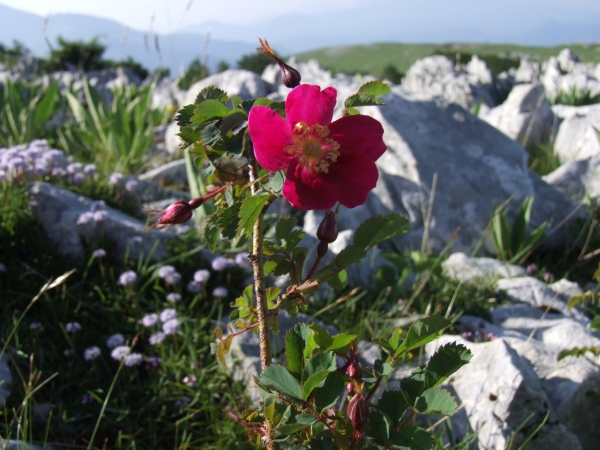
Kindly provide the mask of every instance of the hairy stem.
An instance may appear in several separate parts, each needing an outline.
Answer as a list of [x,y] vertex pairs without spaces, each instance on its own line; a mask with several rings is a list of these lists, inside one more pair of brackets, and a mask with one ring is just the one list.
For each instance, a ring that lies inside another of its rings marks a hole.
[[[261,212],[253,228],[252,251],[250,258],[252,264],[256,302],[258,325],[259,346],[261,366],[261,372],[271,365],[272,358],[271,345],[271,332],[267,315],[268,315],[263,256],[263,239],[262,230],[264,214],[268,206],[267,204]],[[272,436],[273,424],[269,421],[265,415],[265,427],[264,444],[268,450],[278,450],[279,446],[277,442],[272,442]],[[257,179],[258,169],[257,163],[254,157],[249,153],[249,175],[251,183]],[[256,195],[259,190],[259,186],[255,182],[251,186],[252,195]]]

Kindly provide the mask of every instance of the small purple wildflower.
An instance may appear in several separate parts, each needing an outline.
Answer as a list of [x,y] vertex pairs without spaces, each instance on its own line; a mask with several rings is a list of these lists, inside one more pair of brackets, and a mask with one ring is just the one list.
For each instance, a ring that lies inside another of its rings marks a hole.
[[169,335],[172,334],[176,334],[179,329],[181,324],[179,320],[175,318],[164,322],[162,328],[164,333]]
[[118,361],[120,361],[130,354],[131,350],[130,347],[126,346],[117,346],[112,350],[111,355],[112,358]]
[[87,224],[94,221],[94,213],[90,211],[80,214],[76,222],[77,225]]
[[121,184],[123,181],[124,176],[120,173],[113,173],[109,178],[109,183],[114,185]]
[[82,404],[80,405],[86,405],[90,404],[94,402],[94,397],[89,394],[85,394],[82,398],[80,403]]
[[162,358],[158,357],[150,357],[146,359],[146,362],[150,367],[155,368],[160,367],[162,364]]
[[187,291],[193,294],[196,294],[202,291],[202,284],[201,284],[198,282],[194,281],[190,281],[187,286]]
[[532,275],[534,274],[536,269],[536,265],[535,264],[531,264],[527,266],[526,271],[528,275]]
[[144,327],[151,327],[155,325],[158,321],[158,315],[155,313],[150,313],[152,314],[148,314],[143,317],[141,322]]
[[104,210],[101,210],[93,212],[93,218],[95,222],[101,222],[105,220],[108,216],[108,212]]
[[99,347],[97,346],[93,346],[88,348],[84,351],[84,360],[89,361],[93,360],[97,358],[101,355],[101,351]]
[[234,266],[236,264],[234,260],[230,258],[226,258],[221,256],[218,256],[212,261],[211,265],[213,269],[214,270],[218,272],[223,271]]
[[137,278],[137,274],[133,271],[131,270],[125,272],[121,274],[117,283],[118,285],[123,286],[128,286],[132,285],[136,282]]
[[82,184],[85,178],[85,175],[81,173],[75,173],[72,178],[72,182],[74,185],[78,185]]
[[97,259],[101,259],[105,257],[107,253],[106,252],[105,250],[101,249],[96,249],[92,254],[93,257]]
[[66,171],[70,174],[75,174],[80,172],[83,168],[83,164],[81,163],[76,162],[74,163],[68,164],[66,167]]
[[242,253],[238,253],[235,258],[235,263],[241,268],[249,268],[251,265],[250,260],[247,253],[243,252]]
[[34,322],[30,324],[29,327],[32,330],[37,330],[41,328],[42,326],[43,325],[39,322]]
[[207,282],[210,277],[210,273],[208,270],[203,269],[196,271],[194,274],[194,281],[201,284]]
[[212,293],[213,297],[222,298],[227,297],[228,293],[228,292],[227,288],[221,286],[215,288]]
[[65,331],[68,333],[74,333],[81,330],[82,328],[80,324],[76,322],[70,322],[65,324]]
[[89,176],[94,175],[97,171],[97,169],[95,165],[93,164],[88,164],[83,167],[83,171],[84,175]]
[[166,283],[170,285],[178,283],[181,279],[181,275],[177,272],[173,266],[167,265],[159,268],[157,272],[158,276],[166,281]]
[[543,274],[543,280],[547,282],[551,280],[552,276],[553,276],[551,272],[547,271]]
[[108,348],[113,349],[119,346],[121,346],[125,343],[125,339],[123,335],[121,334],[114,334],[107,339],[106,344]]
[[67,358],[69,358],[73,356],[74,354],[74,350],[72,349],[67,349],[63,351],[63,356]]
[[160,319],[162,323],[169,321],[169,320],[177,318],[177,313],[175,309],[171,308],[165,308],[160,314]]
[[187,376],[183,378],[182,382],[187,386],[191,388],[195,387],[198,381],[196,376],[192,375],[187,375]]
[[125,189],[130,192],[134,191],[137,187],[138,185],[138,181],[134,180],[128,180],[125,184]]
[[52,169],[51,174],[52,176],[57,177],[63,177],[67,175],[67,173],[65,169],[61,167],[56,167]]
[[180,301],[181,299],[181,295],[177,293],[171,293],[166,296],[166,300],[171,303],[176,303]]
[[156,345],[163,342],[165,340],[166,336],[163,332],[156,332],[149,337],[149,343],[152,345]]
[[125,357],[125,360],[124,365],[128,367],[131,367],[139,365],[143,362],[143,357],[144,356],[139,353],[131,353]]

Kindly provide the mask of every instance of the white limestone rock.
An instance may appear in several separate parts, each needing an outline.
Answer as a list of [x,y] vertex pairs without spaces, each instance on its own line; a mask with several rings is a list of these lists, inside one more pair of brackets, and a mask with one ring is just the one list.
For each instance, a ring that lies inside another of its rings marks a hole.
[[493,258],[481,257],[470,257],[460,251],[449,256],[441,265],[445,275],[454,280],[473,285],[494,284],[499,278],[509,278],[526,276],[526,270],[519,266],[506,263]]

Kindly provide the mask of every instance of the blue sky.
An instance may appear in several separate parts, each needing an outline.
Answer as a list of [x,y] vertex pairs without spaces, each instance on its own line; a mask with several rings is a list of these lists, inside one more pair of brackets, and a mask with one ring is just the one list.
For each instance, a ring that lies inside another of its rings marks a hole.
[[[333,12],[347,12],[370,3],[375,8],[402,10],[406,11],[405,19],[414,18],[415,21],[437,20],[439,2],[434,0],[298,0],[291,1],[277,0],[13,0],[0,0],[1,4],[41,15],[56,13],[81,13],[112,19],[138,30],[148,30],[153,16],[153,31],[161,33],[176,32],[180,29],[207,21],[216,21],[226,23],[259,23],[282,15],[297,14],[309,15],[316,14],[329,15]],[[445,10],[442,17],[450,23],[456,20],[457,26],[466,19],[476,23],[494,22],[497,8],[511,10],[517,23],[522,6],[530,11],[538,8],[541,18],[549,11],[561,11],[553,13],[555,20],[561,18],[567,22],[575,22],[587,19],[594,22],[600,18],[600,0],[444,0]],[[491,11],[488,16],[486,10]]]

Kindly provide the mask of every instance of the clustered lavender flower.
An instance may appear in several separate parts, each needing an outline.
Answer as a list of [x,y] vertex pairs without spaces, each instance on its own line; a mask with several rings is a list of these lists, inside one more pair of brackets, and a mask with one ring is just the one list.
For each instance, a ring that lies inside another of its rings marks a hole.
[[169,265],[166,265],[159,268],[157,272],[159,278],[163,278],[168,285],[172,285],[178,283],[181,279],[181,275],[177,272],[173,266]]
[[65,331],[68,333],[74,333],[81,330],[82,328],[80,324],[76,322],[70,322],[65,324]]
[[117,283],[119,285],[125,287],[133,285],[137,280],[137,275],[134,271],[130,270],[121,274]]
[[151,327],[155,325],[158,321],[158,315],[154,313],[153,313],[145,315],[142,319],[142,325],[145,327]]
[[171,303],[176,303],[180,301],[181,299],[181,295],[177,293],[170,293],[166,296],[166,300]]
[[115,349],[116,347],[121,346],[125,343],[125,339],[123,335],[121,334],[114,334],[109,337],[106,342],[107,347],[111,349]]
[[108,216],[108,211],[106,211],[106,205],[104,201],[100,200],[91,202],[89,207],[89,211],[80,214],[76,222],[77,225],[95,224],[104,221]]
[[201,292],[203,285],[210,277],[210,271],[202,269],[195,272],[193,281],[189,282],[187,286],[188,292],[195,294]]
[[213,297],[222,298],[227,297],[228,293],[228,292],[227,288],[221,286],[215,288],[212,293]]
[[469,332],[464,332],[460,335],[466,340],[478,343],[481,342],[487,342],[493,340],[497,338],[496,334],[492,332],[485,332],[478,330],[474,332],[467,331]]
[[84,352],[84,359],[88,361],[93,360],[97,358],[101,355],[101,351],[99,347],[95,346],[94,346],[87,348]]
[[236,266],[236,264],[235,260],[221,256],[217,256],[212,262],[211,265],[214,271],[220,272]]
[[49,148],[46,140],[35,140],[27,144],[23,144],[8,148],[0,148],[0,180],[29,179],[48,176],[59,177],[69,177],[70,181],[77,184],[82,182],[88,176],[93,176],[96,172],[96,168],[92,163],[84,166],[80,163],[69,163],[68,159],[65,155],[63,151]]

